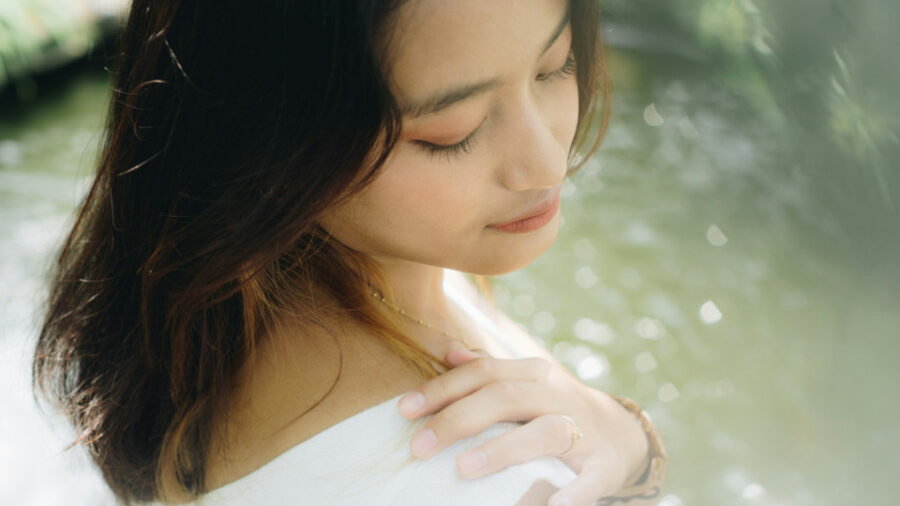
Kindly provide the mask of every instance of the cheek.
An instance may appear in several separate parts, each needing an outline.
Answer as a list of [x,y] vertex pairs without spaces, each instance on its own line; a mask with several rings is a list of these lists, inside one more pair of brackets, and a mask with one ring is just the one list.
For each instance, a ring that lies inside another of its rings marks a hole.
[[418,234],[449,233],[466,228],[472,221],[474,189],[471,184],[465,185],[465,174],[456,173],[450,164],[445,166],[443,161],[428,161],[426,157],[401,149],[392,165],[386,168],[370,188],[369,197],[377,209],[377,214],[384,216],[401,232]]
[[579,104],[578,88],[576,79],[574,77],[566,81],[565,86],[561,86],[560,97],[560,113],[559,128],[561,136],[561,140],[570,145],[574,139],[578,120]]

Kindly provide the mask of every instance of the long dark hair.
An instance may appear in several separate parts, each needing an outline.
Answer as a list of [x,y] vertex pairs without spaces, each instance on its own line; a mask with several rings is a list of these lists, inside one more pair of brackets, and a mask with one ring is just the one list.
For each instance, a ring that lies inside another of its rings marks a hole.
[[[380,67],[383,33],[401,0],[266,0],[249,5],[240,0],[134,0],[116,47],[115,81],[97,173],[53,268],[47,313],[39,335],[33,366],[34,388],[65,411],[80,435],[72,444],[85,443],[117,498],[126,503],[203,493],[211,422],[222,415],[238,369],[250,361],[257,344],[286,307],[313,320],[324,311],[314,294],[325,293],[338,303],[330,307],[365,324],[428,377],[438,374],[430,361],[443,362],[420,348],[374,306],[364,284],[382,279],[371,260],[330,237],[314,222],[321,212],[359,191],[375,177],[400,133],[400,113]],[[581,111],[575,145],[583,160],[596,149],[607,120],[609,93],[600,51],[599,14],[596,0],[571,0],[574,48]]]

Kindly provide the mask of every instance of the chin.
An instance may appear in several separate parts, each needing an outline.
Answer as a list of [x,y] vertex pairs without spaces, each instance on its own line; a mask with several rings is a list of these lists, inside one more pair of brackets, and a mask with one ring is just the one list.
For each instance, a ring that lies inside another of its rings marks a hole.
[[490,253],[479,259],[477,265],[469,265],[459,269],[476,275],[491,276],[500,276],[526,267],[548,250],[554,243],[559,231],[559,219],[558,217],[542,228],[532,232],[519,234],[505,233],[500,238],[502,243],[489,248]]

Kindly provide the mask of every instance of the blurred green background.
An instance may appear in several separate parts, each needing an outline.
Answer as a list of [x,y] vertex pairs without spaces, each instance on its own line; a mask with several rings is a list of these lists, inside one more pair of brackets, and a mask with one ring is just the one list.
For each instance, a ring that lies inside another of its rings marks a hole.
[[[563,187],[563,227],[555,245],[527,269],[493,280],[500,307],[542,339],[555,355],[592,386],[634,398],[650,412],[663,434],[670,454],[669,479],[660,505],[892,505],[900,490],[900,442],[896,393],[900,380],[900,70],[895,52],[900,46],[900,3],[893,0],[843,2],[823,0],[607,0],[604,21],[609,67],[614,80],[613,117],[602,150]],[[36,412],[28,389],[27,366],[46,266],[91,175],[109,92],[109,75],[100,53],[48,75],[18,74],[0,93],[0,323],[0,391],[7,409],[0,413],[0,504],[104,504],[112,501],[82,453],[61,451],[68,438],[66,427]],[[11,45],[0,12],[0,60]]]

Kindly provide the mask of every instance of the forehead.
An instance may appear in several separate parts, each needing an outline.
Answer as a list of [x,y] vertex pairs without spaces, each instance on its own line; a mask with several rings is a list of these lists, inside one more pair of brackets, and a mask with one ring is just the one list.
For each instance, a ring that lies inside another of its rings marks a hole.
[[535,65],[543,44],[567,8],[567,0],[412,0],[404,4],[397,12],[386,55],[386,68],[395,94],[401,105],[415,101],[432,91],[444,88],[449,84],[469,82],[497,77],[503,79],[523,69],[531,70]]

